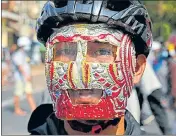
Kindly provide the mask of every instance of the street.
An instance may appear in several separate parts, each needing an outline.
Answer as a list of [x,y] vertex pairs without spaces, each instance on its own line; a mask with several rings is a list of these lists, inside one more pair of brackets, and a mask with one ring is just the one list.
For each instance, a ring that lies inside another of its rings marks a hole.
[[[18,116],[13,113],[14,109],[13,104],[13,96],[14,84],[13,79],[7,86],[3,87],[2,88],[2,134],[5,135],[23,135],[28,134],[27,129],[27,124],[30,117],[31,113],[29,106],[25,98],[25,96],[21,97],[21,104],[20,102],[22,109],[23,109],[29,113],[25,116]],[[33,95],[37,105],[40,105],[41,101],[42,93],[43,91],[47,91],[46,86],[44,72],[44,66],[42,65],[38,65],[40,66],[33,66],[32,69],[32,83],[34,91],[34,95]]]
[[[13,82],[12,85],[4,87],[2,93],[2,135],[28,135],[27,127],[28,121],[30,117],[31,111],[29,110],[29,106],[25,99],[25,96],[21,98],[21,106],[24,110],[28,112],[29,113],[25,116],[18,116],[13,113],[14,108],[13,105]],[[47,91],[46,86],[44,72],[44,68],[45,67],[41,66],[38,68],[34,68],[32,76],[32,80],[34,91],[34,97],[36,101],[37,105],[40,105],[43,91]],[[145,131],[150,134],[160,134],[161,136],[161,133],[155,121],[152,121],[149,125],[145,126],[144,127]],[[170,125],[174,119],[174,114],[173,112],[168,110],[168,114],[170,122]]]

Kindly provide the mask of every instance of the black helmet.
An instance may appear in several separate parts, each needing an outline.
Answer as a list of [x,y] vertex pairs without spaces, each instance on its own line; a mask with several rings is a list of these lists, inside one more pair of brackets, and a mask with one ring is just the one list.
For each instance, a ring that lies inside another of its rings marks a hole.
[[53,32],[54,28],[58,28],[62,26],[67,24],[80,22],[93,23],[104,23],[111,27],[118,28],[131,35],[136,50],[136,54],[144,54],[147,56],[151,47],[152,40],[151,21],[147,11],[144,5],[137,0],[53,0],[47,2],[44,6],[42,10],[41,14],[37,21],[37,25],[36,27],[37,33],[37,37],[39,41],[45,44],[48,38]]

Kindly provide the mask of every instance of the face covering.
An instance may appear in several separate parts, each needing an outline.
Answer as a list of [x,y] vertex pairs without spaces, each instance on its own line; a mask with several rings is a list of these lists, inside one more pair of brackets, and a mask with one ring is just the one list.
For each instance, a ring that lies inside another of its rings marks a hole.
[[[56,115],[58,119],[75,120],[97,120],[112,119],[122,117],[124,114],[127,103],[127,100],[131,93],[133,85],[133,78],[135,70],[136,63],[135,51],[130,36],[127,35],[118,30],[109,28],[104,24],[77,24],[73,25],[65,26],[56,30],[50,37],[47,42],[46,47],[47,47],[45,64],[47,84],[49,92],[53,101],[54,109]],[[81,91],[85,91],[93,93],[97,91],[100,91],[99,101],[95,104],[75,103],[71,100],[70,96],[72,95],[73,91],[77,91],[76,93],[81,93]],[[107,59],[104,59],[104,55]]]

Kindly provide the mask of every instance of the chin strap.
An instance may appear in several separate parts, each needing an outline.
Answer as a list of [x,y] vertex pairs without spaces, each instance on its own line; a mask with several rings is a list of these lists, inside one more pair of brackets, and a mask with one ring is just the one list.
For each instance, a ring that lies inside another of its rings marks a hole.
[[97,125],[88,125],[81,123],[77,121],[68,121],[68,122],[72,129],[77,130],[75,131],[80,131],[86,133],[91,132],[93,134],[97,134],[101,132],[101,131],[105,129],[109,126],[112,125],[114,126],[118,124],[120,120],[120,118],[115,118],[117,119],[106,121],[104,121],[104,122]]

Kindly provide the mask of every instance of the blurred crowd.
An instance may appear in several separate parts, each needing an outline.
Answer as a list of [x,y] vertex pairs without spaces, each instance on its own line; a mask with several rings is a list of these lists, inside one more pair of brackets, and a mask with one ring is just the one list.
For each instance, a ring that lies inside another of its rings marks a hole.
[[[160,129],[163,133],[164,134],[171,134],[172,130],[172,134],[176,134],[175,129],[176,131],[176,116],[175,117],[175,121],[172,121],[171,126],[169,124],[169,118],[167,112],[167,110],[172,110],[174,113],[175,116],[176,114],[176,69],[176,34],[174,31],[170,36],[168,40],[165,43],[164,41],[161,37],[154,39],[151,51],[147,60],[147,65],[141,81],[135,88],[138,96],[140,108],[140,117],[139,121],[141,125],[147,124],[151,122],[152,120],[156,119],[156,121]],[[150,108],[151,112],[146,111],[148,110],[142,110],[146,107],[144,103],[145,100],[147,100]],[[133,111],[136,112],[137,110]]]
[[159,38],[154,41],[153,42],[152,50],[149,56],[148,60],[152,67],[156,75],[162,86],[161,88],[162,92],[164,95],[163,97],[168,99],[169,101],[168,105],[176,110],[176,84],[173,83],[176,83],[176,71],[174,70],[176,67],[176,33],[172,33],[168,40],[169,41],[164,42],[162,38]]

